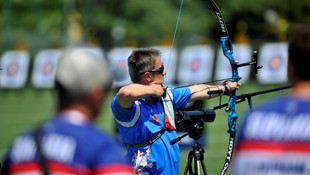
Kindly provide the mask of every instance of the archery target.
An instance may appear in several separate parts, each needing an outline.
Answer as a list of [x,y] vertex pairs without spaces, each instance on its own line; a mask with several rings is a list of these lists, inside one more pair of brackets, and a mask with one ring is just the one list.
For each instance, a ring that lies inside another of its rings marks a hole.
[[190,46],[186,47],[181,51],[180,58],[180,63],[178,73],[178,82],[181,84],[193,84],[205,82],[210,81],[212,78],[212,71],[214,59],[214,51],[212,47],[208,45],[198,45],[194,46]]
[[[225,56],[223,53],[222,48],[218,48],[217,53],[216,69],[215,74],[215,80],[227,78],[231,78],[232,76],[232,72],[231,65],[229,61]],[[239,63],[240,64],[252,61],[253,54],[251,46],[247,44],[233,44],[233,55],[234,57]],[[244,83],[248,81],[250,77],[251,67],[252,66],[246,66],[242,67],[238,67],[238,75],[243,78],[239,81],[243,83]]]
[[287,72],[288,53],[287,51],[288,47],[288,43],[266,43],[261,46],[259,60],[259,64],[264,66],[264,71],[260,71],[257,77],[259,82],[265,84],[276,84],[285,83],[288,81]]
[[3,70],[0,71],[0,87],[3,88],[20,88],[24,86],[26,82],[28,73],[29,65],[29,61],[30,57],[28,52],[26,51],[7,51],[2,55],[1,62],[1,66]]
[[271,56],[268,64],[268,69],[272,71],[276,72],[280,70],[282,65],[283,65],[284,59],[282,56],[282,55],[275,53],[275,54]]
[[15,76],[17,73],[19,69],[19,63],[17,61],[13,61],[8,64],[7,75],[11,76]]
[[34,68],[32,74],[32,85],[37,88],[53,88],[54,86],[54,82],[56,70],[58,62],[59,59],[62,53],[62,50],[54,49],[56,50],[43,50],[37,53],[36,58],[35,56]]
[[123,48],[115,48],[111,50],[110,51],[108,54],[109,62],[110,60],[111,69],[113,76],[113,86],[116,87],[121,87],[129,84],[132,83],[129,75],[128,68],[127,60],[134,48],[129,47],[125,47]]

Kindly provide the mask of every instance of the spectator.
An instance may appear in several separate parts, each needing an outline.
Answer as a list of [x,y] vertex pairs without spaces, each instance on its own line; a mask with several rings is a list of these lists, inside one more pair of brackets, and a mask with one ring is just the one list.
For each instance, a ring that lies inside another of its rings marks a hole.
[[236,154],[234,161],[234,174],[239,175],[303,175],[310,174],[310,74],[308,67],[310,64],[310,21],[306,21],[298,26],[291,34],[289,42],[288,55],[288,73],[289,79],[293,86],[293,88],[290,94],[275,98],[257,108],[246,116],[240,131]]
[[15,139],[6,159],[2,171],[2,175],[17,174],[95,174],[104,174],[115,175],[124,174],[128,175],[133,173],[132,169],[129,165],[125,164],[123,160],[120,146],[111,138],[96,128],[92,122],[99,113],[110,89],[111,85],[111,77],[106,61],[87,51],[70,50],[64,53],[60,59],[56,73],[55,81],[58,100],[57,111],[50,120],[34,130],[19,136]]

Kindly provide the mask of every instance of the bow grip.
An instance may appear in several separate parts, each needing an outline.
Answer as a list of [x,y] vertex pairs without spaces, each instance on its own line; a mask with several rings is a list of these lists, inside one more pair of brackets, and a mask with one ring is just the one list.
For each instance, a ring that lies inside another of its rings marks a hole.
[[232,112],[231,110],[229,115],[228,122],[229,128],[228,132],[231,133],[235,133],[237,132],[238,122],[238,117],[237,113],[233,110]]

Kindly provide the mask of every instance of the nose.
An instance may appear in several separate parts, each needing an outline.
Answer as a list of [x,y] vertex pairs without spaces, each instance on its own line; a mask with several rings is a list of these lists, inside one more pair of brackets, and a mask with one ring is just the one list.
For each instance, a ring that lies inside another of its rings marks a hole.
[[165,76],[167,73],[165,69],[164,68],[163,75]]

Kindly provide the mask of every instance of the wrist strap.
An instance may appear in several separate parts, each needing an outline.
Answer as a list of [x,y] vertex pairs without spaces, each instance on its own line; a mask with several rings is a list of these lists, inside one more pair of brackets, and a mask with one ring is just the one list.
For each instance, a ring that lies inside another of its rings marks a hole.
[[[225,88],[225,90],[223,94],[224,95],[229,95],[232,89],[232,87],[226,82],[228,81],[225,81],[222,83]],[[229,87],[230,88],[227,87],[228,85]]]

